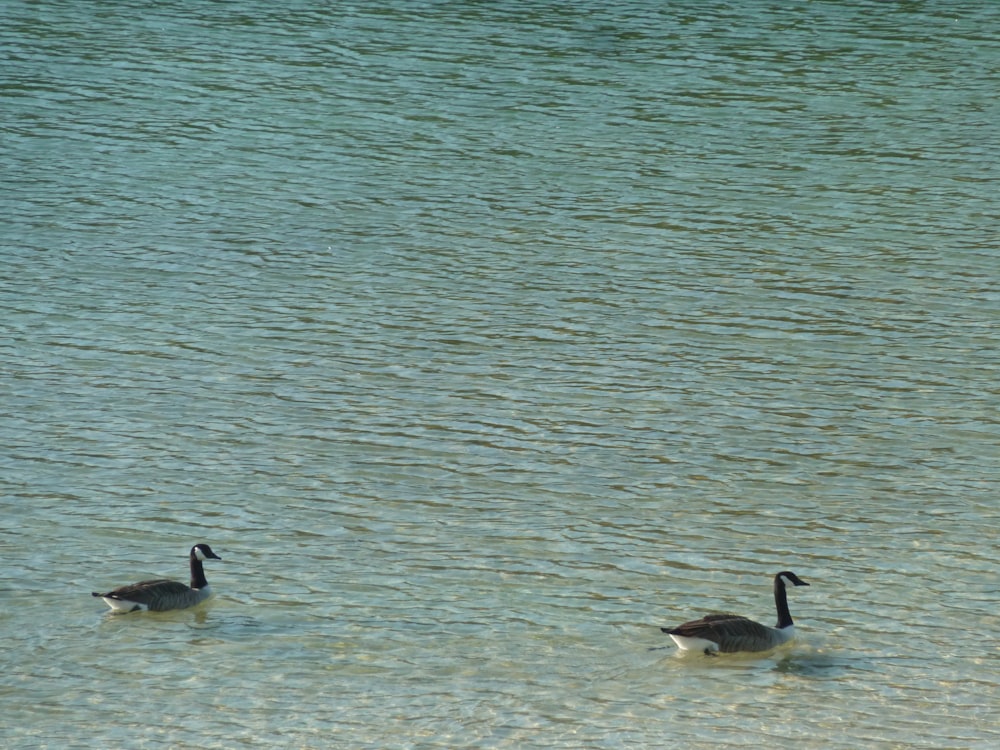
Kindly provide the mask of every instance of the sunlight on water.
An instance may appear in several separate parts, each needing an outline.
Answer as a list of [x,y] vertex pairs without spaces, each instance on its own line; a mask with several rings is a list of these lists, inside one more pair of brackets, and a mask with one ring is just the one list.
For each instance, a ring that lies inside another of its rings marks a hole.
[[[2,747],[703,748],[762,746],[807,748],[994,747],[1000,739],[997,630],[998,318],[995,172],[998,168],[993,3],[769,4],[382,4],[376,7],[168,2],[103,9],[65,2],[7,3],[0,48],[5,67],[2,311],[3,575]],[[727,610],[773,625],[772,576],[791,568],[812,584],[789,597],[797,640],[765,654],[679,654],[660,627]],[[216,597],[191,610],[115,616],[89,593],[156,576],[187,580],[187,550],[206,541],[226,560],[207,571]]]

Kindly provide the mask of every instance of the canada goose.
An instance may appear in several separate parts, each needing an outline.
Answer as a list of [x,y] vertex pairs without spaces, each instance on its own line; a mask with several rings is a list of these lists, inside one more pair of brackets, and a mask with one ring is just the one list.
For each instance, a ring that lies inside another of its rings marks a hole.
[[706,653],[716,652],[766,651],[791,639],[794,635],[794,624],[789,612],[786,595],[786,582],[799,586],[809,586],[791,571],[782,571],[774,576],[774,596],[778,619],[776,627],[769,627],[744,617],[731,614],[713,614],[681,625],[675,628],[660,628],[668,633],[681,650],[702,650]]
[[202,562],[207,559],[222,559],[213,552],[208,544],[198,543],[190,549],[190,556],[191,585],[187,586],[181,582],[167,579],[149,580],[121,587],[106,593],[92,592],[92,596],[102,598],[111,607],[115,614],[132,612],[140,610],[163,611],[191,607],[209,598],[212,594],[204,573]]

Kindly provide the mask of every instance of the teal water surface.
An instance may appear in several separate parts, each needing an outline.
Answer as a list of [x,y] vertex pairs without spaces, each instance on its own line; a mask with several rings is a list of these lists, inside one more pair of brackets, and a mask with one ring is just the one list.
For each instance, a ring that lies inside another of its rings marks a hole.
[[[998,219],[1000,7],[991,2],[769,3],[269,3],[5,3],[0,10],[2,233],[0,240],[2,505],[0,738],[4,747],[587,748],[989,748],[1000,740],[997,564],[1000,478]],[[660,628],[720,610],[772,621],[770,578],[790,568],[812,584],[790,594],[800,638],[784,650],[757,656],[679,656]],[[224,560],[207,569],[217,597],[196,610],[115,617],[90,592],[153,576],[185,577],[188,548],[208,541]]]

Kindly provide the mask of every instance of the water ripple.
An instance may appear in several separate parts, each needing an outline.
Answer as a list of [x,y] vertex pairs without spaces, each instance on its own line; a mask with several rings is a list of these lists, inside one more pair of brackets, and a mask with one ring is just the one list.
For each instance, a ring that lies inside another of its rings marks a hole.
[[[0,276],[4,578],[4,747],[160,744],[391,747],[805,747],[994,746],[995,674],[998,438],[997,261],[992,234],[996,153],[994,4],[768,5],[625,5],[384,4],[378,8],[164,2],[152,8],[125,1],[112,15],[67,2],[9,3],[3,28],[5,223]],[[678,658],[659,627],[723,609],[771,620],[770,576],[791,567],[813,584],[791,597],[800,637],[788,650],[754,657]],[[147,576],[181,576],[192,541],[209,540],[227,561],[210,570],[217,597],[199,610],[114,618],[88,592]]]

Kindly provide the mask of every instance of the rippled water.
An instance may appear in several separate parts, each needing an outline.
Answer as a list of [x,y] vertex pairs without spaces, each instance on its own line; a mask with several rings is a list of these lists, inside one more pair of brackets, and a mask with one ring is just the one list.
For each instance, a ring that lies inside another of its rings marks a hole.
[[[1000,476],[998,222],[1000,7],[992,3],[383,3],[368,5],[243,3],[5,3],[0,31],[2,216],[0,477],[5,571],[0,580],[0,739],[5,747],[692,748],[761,746],[823,748],[992,748],[999,740],[998,494]],[[771,622],[770,576],[791,567],[812,585],[790,593],[800,640],[764,656],[680,657],[658,627],[724,609]],[[88,593],[151,576],[184,576],[188,548],[205,540],[225,559],[207,569],[218,597],[197,610],[113,617]]]

